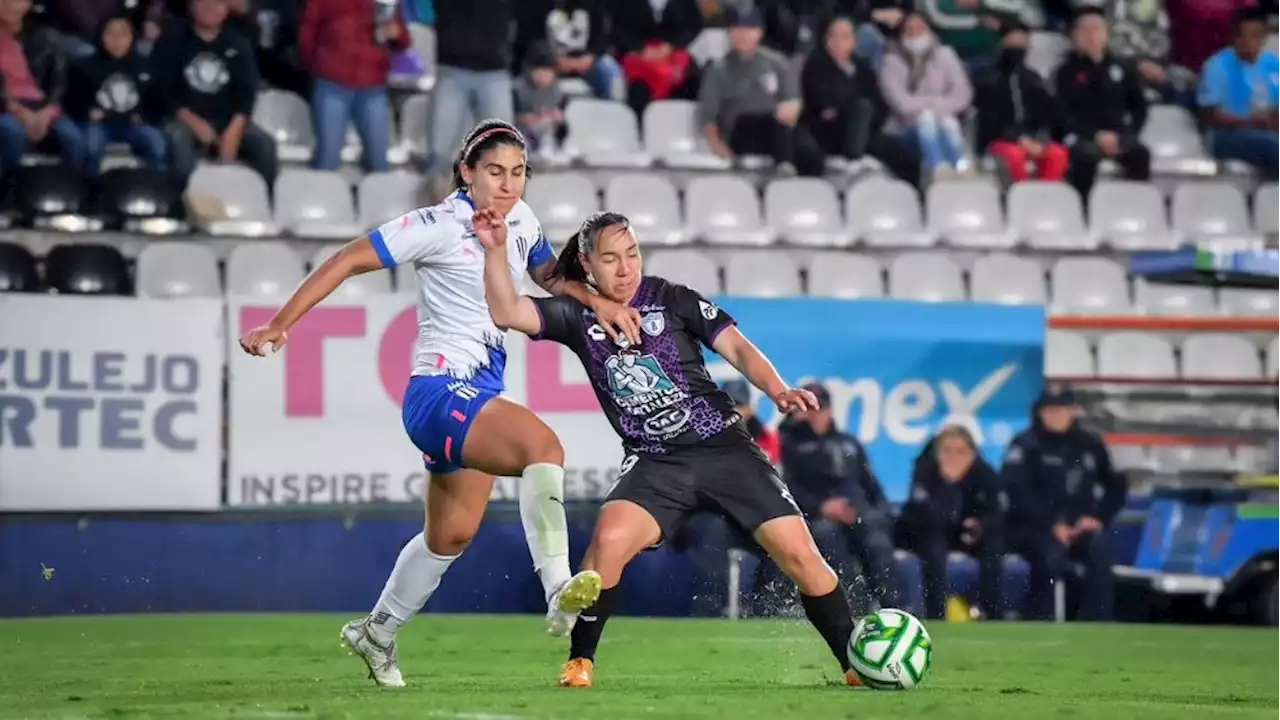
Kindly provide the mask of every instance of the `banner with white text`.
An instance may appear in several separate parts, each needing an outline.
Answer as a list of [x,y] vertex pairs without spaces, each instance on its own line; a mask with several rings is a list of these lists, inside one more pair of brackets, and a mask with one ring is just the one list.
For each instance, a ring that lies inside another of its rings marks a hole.
[[52,297],[0,295],[0,511],[211,510],[221,506],[222,386],[224,347],[223,305],[219,299],[154,300],[127,298]]

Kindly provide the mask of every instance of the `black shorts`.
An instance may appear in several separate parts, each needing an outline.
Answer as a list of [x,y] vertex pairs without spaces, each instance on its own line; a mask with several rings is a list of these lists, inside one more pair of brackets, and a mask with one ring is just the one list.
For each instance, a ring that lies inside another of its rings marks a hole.
[[605,501],[624,500],[637,504],[653,516],[662,532],[662,541],[674,537],[690,516],[701,510],[717,511],[750,534],[767,521],[780,517],[801,514],[777,471],[740,424],[728,429],[711,444],[676,449],[667,454],[631,454],[624,459],[618,480]]

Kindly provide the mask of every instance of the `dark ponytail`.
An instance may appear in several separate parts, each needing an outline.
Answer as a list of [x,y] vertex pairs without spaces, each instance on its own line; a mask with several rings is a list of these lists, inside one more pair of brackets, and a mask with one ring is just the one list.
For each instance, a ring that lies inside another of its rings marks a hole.
[[452,186],[454,190],[465,189],[466,185],[461,170],[464,165],[473,169],[478,161],[488,150],[503,145],[510,145],[524,152],[526,148],[525,138],[512,124],[499,119],[491,118],[480,122],[465,136],[452,167]]
[[552,278],[589,283],[588,274],[582,262],[583,257],[595,250],[601,233],[607,227],[620,225],[629,230],[631,226],[629,219],[620,213],[603,211],[590,214],[584,221],[578,232],[571,236],[557,260],[552,272]]

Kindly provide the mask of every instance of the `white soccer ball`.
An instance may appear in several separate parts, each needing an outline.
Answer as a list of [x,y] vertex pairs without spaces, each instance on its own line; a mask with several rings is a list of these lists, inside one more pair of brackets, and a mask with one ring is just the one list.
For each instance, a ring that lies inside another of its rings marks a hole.
[[867,687],[878,690],[902,690],[914,688],[923,681],[931,666],[932,646],[930,637],[922,623],[909,613],[896,609],[883,609],[858,621],[849,641],[849,657],[853,670]]

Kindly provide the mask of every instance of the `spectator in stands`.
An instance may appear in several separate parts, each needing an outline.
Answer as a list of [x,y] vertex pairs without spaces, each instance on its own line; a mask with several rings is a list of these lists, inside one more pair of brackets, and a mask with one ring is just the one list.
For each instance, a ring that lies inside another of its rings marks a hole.
[[225,162],[243,160],[261,174],[269,187],[274,183],[277,167],[276,147],[273,139],[250,121],[258,86],[258,77],[252,47],[238,32],[223,27],[228,11],[228,0],[191,0],[189,21],[176,24],[162,35],[151,55],[153,93],[162,115],[170,120],[165,130],[170,150],[170,169],[177,187],[184,188],[200,157],[213,157]]
[[513,57],[510,33],[514,19],[514,0],[435,0],[438,69],[436,84],[432,92],[428,172],[433,198],[441,198],[451,190],[453,155],[472,117],[514,121],[512,77]]
[[119,14],[107,19],[101,30],[99,45],[94,54],[73,66],[68,97],[68,112],[83,128],[86,147],[85,174],[91,181],[97,177],[108,143],[124,143],[151,168],[164,169],[166,150],[163,134],[144,114],[150,76],[146,60],[135,52],[133,27],[127,15]]
[[622,68],[611,54],[611,22],[610,4],[604,0],[521,0],[522,17],[520,22],[521,34],[528,38],[521,44],[528,48],[539,42],[547,41],[555,57],[557,70],[562,77],[578,77],[584,80],[598,99],[624,100],[625,88]]
[[639,116],[652,100],[681,99],[696,99],[699,79],[697,64],[686,49],[702,30],[703,22],[696,0],[669,0],[661,7],[647,0],[623,0],[614,11],[613,44],[622,55],[622,66],[627,86],[627,101]]
[[367,172],[386,172],[389,168],[387,155],[392,118],[386,83],[391,61],[391,52],[405,50],[409,45],[409,36],[395,4],[365,0],[308,0],[303,16],[299,38],[302,55],[314,77],[311,98],[311,107],[316,139],[311,165],[318,170],[337,170],[350,123],[354,124],[362,146],[362,165]]
[[525,71],[515,83],[515,108],[518,125],[531,149],[544,154],[552,153],[556,150],[558,138],[563,127],[565,95],[559,86],[555,58],[546,46],[542,44],[533,48],[525,57]]
[[974,606],[983,615],[1000,618],[1004,610],[1001,581],[1004,546],[1004,515],[1009,506],[997,472],[980,456],[972,434],[961,425],[951,425],[942,429],[930,442],[916,460],[909,497],[902,509],[898,523],[901,544],[919,556],[923,566],[926,616],[932,619],[945,617],[947,589],[947,560],[949,552],[956,551],[975,556],[979,563],[979,589]]
[[107,21],[125,11],[128,4],[125,0],[47,0],[44,5],[44,20],[49,26],[58,31],[60,44],[64,53],[73,61],[86,58],[94,54],[99,45],[98,33]]
[[1015,19],[1006,23],[1002,30],[1002,53],[993,72],[985,75],[978,84],[976,106],[978,111],[979,145],[985,147],[988,153],[1001,161],[1013,182],[1021,182],[1029,177],[1028,164],[1036,164],[1038,180],[1063,180],[1068,166],[1067,149],[1051,139],[1058,123],[1056,101],[1039,75],[1025,65],[1029,36],[1028,27]]
[[902,21],[900,39],[892,44],[884,59],[879,78],[882,91],[893,117],[892,124],[904,132],[923,155],[927,171],[944,175],[967,169],[965,141],[958,116],[968,110],[973,99],[973,89],[964,67],[952,49],[939,43],[922,14],[910,13]]
[[1034,27],[1041,27],[1042,19],[1038,0],[937,0],[920,4],[919,9],[927,21],[936,31],[938,42],[953,49],[973,72],[989,68],[999,57],[998,30],[1005,21],[1019,19]]
[[897,37],[903,17],[914,9],[914,0],[859,0],[855,5],[853,17],[858,24],[857,52],[860,57],[868,61],[874,70],[879,71],[889,39]]
[[1132,2],[1128,0],[1108,0],[1092,3],[1105,8],[1111,36],[1109,46],[1113,56],[1133,65],[1150,91],[1153,100],[1190,107],[1192,102],[1195,74],[1184,68],[1173,68],[1170,62],[1170,20],[1163,3],[1145,2]]
[[1032,619],[1047,620],[1053,616],[1053,583],[1071,577],[1070,563],[1079,562],[1083,568],[1078,618],[1103,622],[1112,618],[1112,561],[1108,536],[1110,525],[1125,503],[1127,492],[1124,477],[1113,468],[1107,448],[1100,437],[1078,425],[1078,408],[1071,389],[1049,386],[1034,405],[1031,428],[1017,435],[1009,445],[1002,468],[1002,480],[1011,498],[1011,533],[1019,552],[1031,566],[1031,583],[1028,610]]
[[1083,198],[1087,198],[1102,160],[1109,159],[1119,164],[1130,180],[1147,180],[1150,176],[1151,154],[1138,138],[1147,115],[1147,105],[1139,75],[1131,65],[1112,56],[1108,49],[1108,30],[1103,12],[1094,6],[1078,10],[1073,22],[1072,37],[1074,48],[1058,70],[1056,85],[1063,113],[1063,142],[1069,148],[1072,182]]
[[1236,35],[1234,43],[1215,54],[1204,65],[1198,97],[1204,121],[1209,128],[1208,139],[1210,148],[1215,157],[1225,160],[1239,160],[1260,168],[1276,176],[1279,148],[1277,130],[1277,98],[1280,63],[1275,52],[1264,49],[1268,31],[1265,17],[1260,10],[1251,9],[1239,12],[1236,21]]
[[787,58],[770,49],[761,47],[762,20],[757,10],[744,11],[732,8],[727,13],[731,52],[710,66],[702,83],[699,101],[699,120],[703,127],[708,144],[714,153],[728,159],[740,154],[772,156],[781,174],[794,174],[798,169],[805,175],[820,175],[823,170],[823,155],[814,140],[796,128],[801,109],[797,78]]
[[821,45],[820,38],[828,17],[834,12],[843,11],[851,14],[856,3],[851,0],[754,0],[754,5],[761,10],[764,26],[763,44],[788,56],[807,55]]
[[311,95],[311,79],[305,68],[299,45],[301,14],[301,0],[232,0],[228,25],[240,31],[253,44],[261,77],[268,85],[304,96]]
[[864,447],[856,438],[836,428],[829,391],[819,383],[804,386],[818,399],[820,409],[793,414],[794,419],[781,429],[783,477],[798,506],[810,523],[815,542],[837,569],[850,570],[856,556],[870,585],[869,592],[885,606],[893,606],[897,597],[893,553],[891,508],[871,467]]
[[869,61],[855,55],[858,41],[852,21],[842,15],[830,20],[824,32],[824,46],[810,54],[803,66],[801,77],[803,104],[800,126],[817,141],[824,153],[856,160],[867,154],[881,162],[899,177],[914,185],[919,183],[920,156],[909,143],[881,131],[887,111],[880,92],[878,78]]
[[751,386],[745,379],[738,378],[724,382],[722,388],[734,402],[735,410],[743,419],[752,437],[773,464],[778,464],[781,459],[781,442],[778,432],[764,425],[755,414],[750,395]]
[[55,31],[26,22],[26,17],[31,8],[31,0],[0,0],[0,102],[4,103],[0,121],[0,177],[10,180],[19,167],[21,158],[29,148],[58,153],[66,164],[77,171],[82,171],[84,159],[84,139],[75,123],[63,114],[61,105],[67,86],[67,59],[59,47]]

